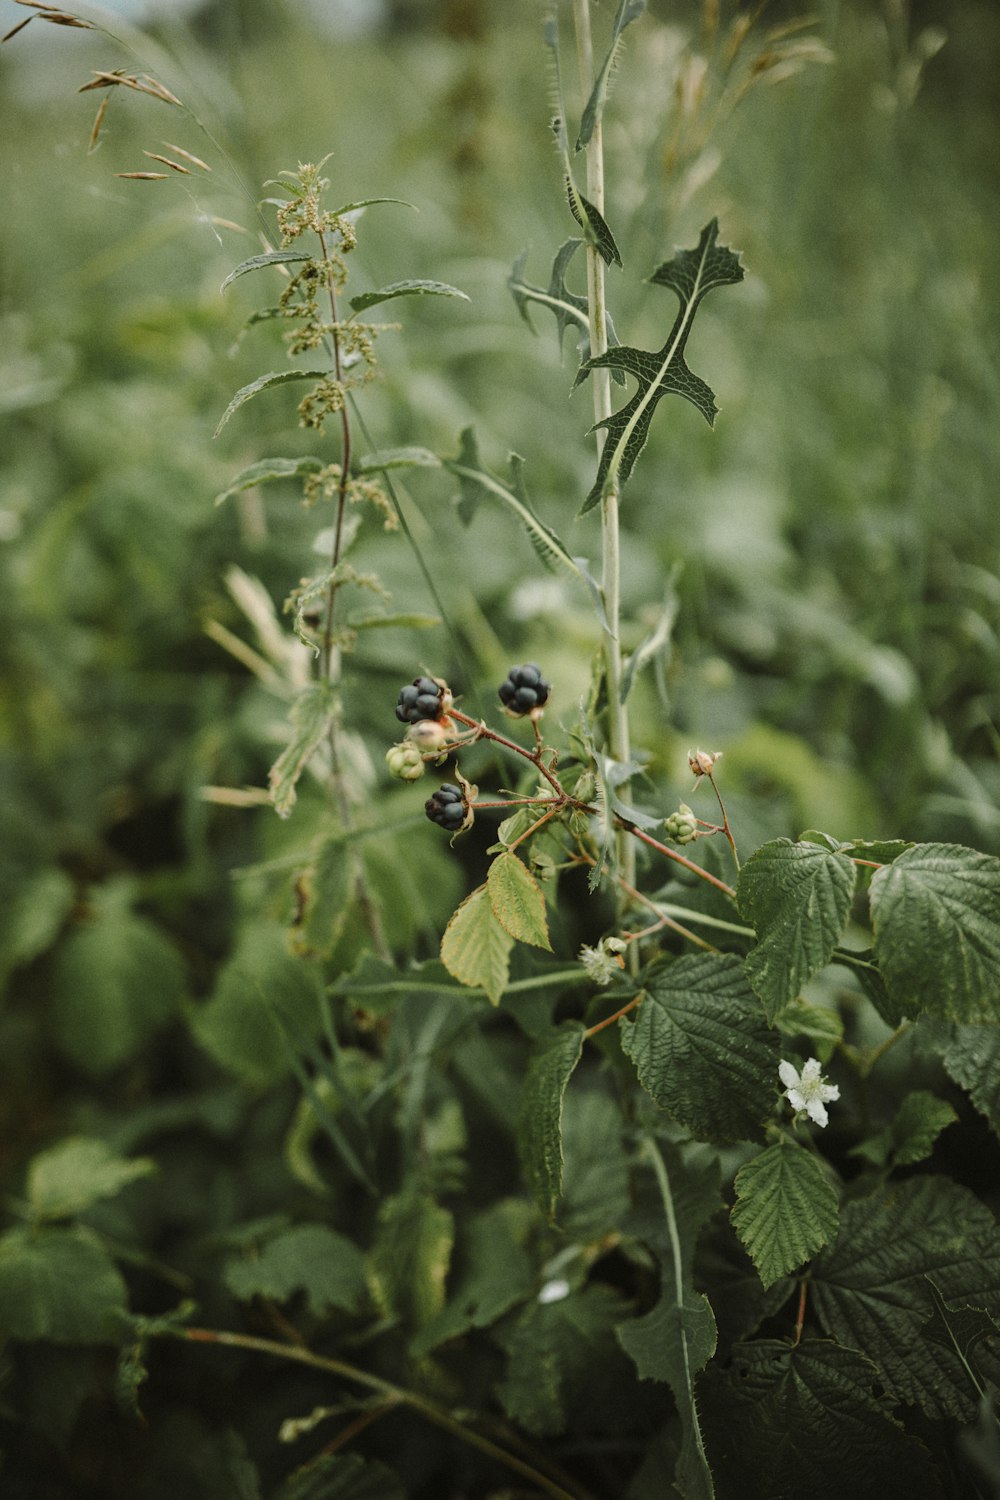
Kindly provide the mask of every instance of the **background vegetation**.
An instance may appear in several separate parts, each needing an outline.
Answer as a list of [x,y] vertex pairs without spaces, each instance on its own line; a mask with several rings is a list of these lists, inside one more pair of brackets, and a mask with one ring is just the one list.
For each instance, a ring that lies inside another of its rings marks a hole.
[[[541,314],[533,340],[505,288],[514,257],[528,248],[527,277],[544,285],[553,252],[569,231],[552,139],[534,0],[399,0],[373,8],[231,1],[155,15],[138,60],[191,102],[230,158],[203,182],[123,182],[154,134],[176,140],[166,106],[116,96],[99,151],[87,155],[95,95],[75,93],[90,69],[121,65],[94,34],[31,25],[0,52],[2,259],[0,295],[0,946],[0,1177],[16,1218],[28,1164],[55,1141],[82,1134],[158,1165],[80,1221],[119,1251],[133,1307],[153,1317],[193,1294],[207,1323],[233,1323],[234,1282],[210,1278],[274,1216],[296,1217],[309,1190],[287,1149],[301,1093],[287,1060],[253,1035],[238,1049],[221,1000],[233,964],[272,964],[268,938],[294,915],[289,877],[323,814],[321,789],[306,790],[291,821],[204,789],[263,787],[286,714],[282,696],[226,649],[227,631],[267,653],[267,624],[242,575],[281,599],[302,571],[314,528],[291,492],[211,503],[238,469],[294,445],[292,400],[276,393],[210,440],[231,393],[262,368],[258,330],[237,337],[257,289],[219,283],[255,247],[253,205],[266,178],[329,151],[337,201],[391,194],[421,211],[388,210],[356,253],[373,285],[416,274],[456,283],[472,301],[411,306],[364,407],[372,446],[417,443],[449,455],[470,421],[492,468],[520,452],[537,509],[580,553],[596,554],[593,519],[573,520],[593,477],[588,410]],[[838,835],[953,841],[1000,853],[1000,509],[997,93],[1000,17],[990,0],[823,0],[800,69],[752,69],[765,29],[796,14],[775,2],[727,72],[718,48],[694,108],[705,7],[659,0],[630,38],[608,125],[609,216],[636,272],[690,243],[713,213],[747,265],[747,281],[701,314],[699,360],[723,407],[714,432],[684,408],[656,427],[625,513],[625,612],[666,597],[677,605],[671,644],[635,697],[634,738],[653,750],[652,775],[688,794],[687,745],[723,749],[729,811],[746,844],[816,826]],[[592,619],[536,569],[528,543],[498,514],[460,526],[440,472],[413,481],[407,511],[456,632],[373,632],[351,660],[346,713],[357,775],[379,799],[384,830],[368,848],[396,959],[429,957],[482,852],[451,852],[420,814],[424,789],[390,790],[383,769],[397,687],[427,665],[472,697],[516,660],[539,657],[564,706],[585,691],[596,643]],[[281,1420],[330,1399],[310,1374],[197,1362],[188,1348],[158,1353],[145,1427],[114,1396],[108,1355],[79,1343],[9,1342],[0,1364],[0,1438],[11,1495],[251,1495],[251,1458],[268,1494],[297,1460],[273,1440]],[[502,1180],[509,1123],[471,1046],[463,1062],[470,1113]],[[366,551],[402,609],[437,609],[406,542],[386,536]],[[642,347],[661,310],[635,276],[610,283],[616,325]],[[445,1494],[425,1429],[393,1418],[416,1496]],[[583,891],[558,936],[568,958],[595,926]],[[984,1129],[965,1144],[987,1181],[997,1143]],[[613,1386],[600,1388],[593,1431],[614,1431]],[[352,1232],[361,1208],[339,1196],[333,1221]],[[456,1170],[451,1149],[422,1141],[438,1172]],[[356,957],[349,932],[330,961],[345,972]]]

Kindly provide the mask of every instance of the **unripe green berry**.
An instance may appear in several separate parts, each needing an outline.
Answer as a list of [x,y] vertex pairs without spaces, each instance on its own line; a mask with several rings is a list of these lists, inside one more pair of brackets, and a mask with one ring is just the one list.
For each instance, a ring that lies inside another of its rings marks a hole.
[[697,836],[697,820],[690,807],[685,804],[680,804],[678,809],[664,820],[664,828],[668,835],[675,841],[681,844],[691,843]]
[[407,741],[391,746],[386,753],[386,761],[390,771],[393,776],[404,781],[414,781],[421,778],[426,770],[419,748]]

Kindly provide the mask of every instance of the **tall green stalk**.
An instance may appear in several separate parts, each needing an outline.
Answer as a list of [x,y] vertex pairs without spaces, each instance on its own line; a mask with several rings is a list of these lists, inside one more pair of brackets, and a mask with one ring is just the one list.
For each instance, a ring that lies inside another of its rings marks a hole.
[[[614,479],[603,496],[601,506],[602,536],[602,560],[601,583],[604,604],[603,649],[608,710],[608,750],[614,760],[626,763],[631,757],[630,728],[626,703],[622,699],[622,659],[620,633],[621,572],[618,480]],[[608,347],[605,287],[605,265],[594,243],[588,240],[586,247],[589,330],[591,358],[605,353]],[[574,0],[574,18],[581,96],[588,99],[594,82],[594,72],[589,0]],[[604,214],[604,171],[602,122],[599,113],[585,151],[587,195],[600,214]],[[610,370],[597,367],[591,377],[595,420],[598,425],[612,414]],[[617,846],[620,873],[628,883],[635,883],[635,844],[624,831],[618,831]],[[599,456],[607,433],[599,426],[596,435]],[[627,789],[622,787],[622,798],[627,801]]]

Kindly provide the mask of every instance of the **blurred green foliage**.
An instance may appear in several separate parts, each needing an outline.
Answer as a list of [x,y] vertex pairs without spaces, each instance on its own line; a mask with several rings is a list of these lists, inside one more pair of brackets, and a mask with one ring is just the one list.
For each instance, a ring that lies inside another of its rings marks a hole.
[[[206,1255],[238,1281],[245,1244],[266,1243],[279,1280],[281,1234],[308,1184],[280,1145],[291,1122],[310,1139],[276,1015],[260,1013],[249,1034],[228,1007],[235,971],[281,968],[286,956],[272,935],[295,914],[290,877],[305,862],[326,814],[319,788],[307,789],[291,821],[205,797],[204,788],[262,787],[279,741],[285,705],[205,631],[209,621],[259,646],[228,577],[233,562],[280,600],[302,571],[314,528],[290,486],[211,504],[236,471],[268,454],[308,451],[285,393],[267,395],[213,443],[210,435],[232,392],[266,365],[267,326],[238,335],[256,289],[218,289],[232,265],[257,248],[254,201],[278,170],[328,153],[337,199],[395,195],[420,210],[381,209],[357,256],[373,287],[407,274],[454,281],[472,304],[409,306],[363,409],[371,447],[417,443],[449,456],[470,422],[493,469],[517,450],[535,507],[580,554],[597,555],[594,520],[573,520],[594,476],[587,403],[541,314],[533,342],[504,286],[516,255],[528,248],[527,276],[544,285],[555,249],[571,232],[551,141],[535,0],[443,0],[375,6],[367,30],[290,0],[220,0],[188,15],[158,12],[134,59],[191,102],[214,141],[157,101],[117,90],[96,152],[87,153],[96,95],[75,93],[92,69],[121,65],[102,36],[35,24],[0,50],[0,453],[0,979],[0,1178],[18,1196],[28,1161],[60,1134],[97,1135],[124,1152],[154,1147],[160,1175],[90,1208],[81,1227],[45,1229],[40,1255],[66,1266],[94,1258],[97,1233],[131,1247],[137,1302],[161,1313],[199,1279]],[[723,749],[731,818],[747,846],[811,825],[847,837],[935,839],[1000,852],[1000,431],[997,102],[1000,18],[990,1],[823,0],[812,36],[830,53],[780,81],[766,71],[737,103],[708,70],[703,115],[682,114],[697,72],[702,6],[659,0],[629,36],[608,129],[608,214],[631,275],[608,283],[620,338],[656,348],[664,308],[639,281],[714,214],[747,266],[747,282],[700,316],[697,357],[723,408],[714,432],[681,403],[655,429],[623,507],[624,603],[633,647],[665,599],[677,608],[672,639],[634,693],[634,734],[667,798],[688,792],[687,743]],[[345,699],[357,779],[378,801],[378,829],[365,851],[396,959],[427,958],[464,882],[460,861],[420,818],[421,790],[385,792],[381,769],[397,685],[425,668],[447,676],[468,703],[515,658],[540,652],[564,707],[585,693],[597,636],[587,604],[538,571],[529,545],[499,511],[460,525],[441,471],[416,472],[403,503],[453,630],[369,632],[351,661]],[[69,1308],[73,1338],[5,1355],[15,1495],[245,1494],[246,1442],[275,1481],[284,1462],[260,1432],[316,1396],[308,1379],[232,1367],[260,1417],[259,1430],[212,1445],[208,1426],[239,1422],[205,1375],[187,1392],[188,1364],[162,1356],[164,1418],[142,1445],[107,1408],[86,1442],[74,1425],[98,1389],[87,1339],[122,1291],[109,1261],[100,1309]],[[464,1040],[455,1053],[481,1146],[510,1139],[504,1100],[517,1062]],[[365,548],[400,610],[438,610],[406,541],[374,535]],[[427,1114],[410,1144],[439,1172],[457,1171],[446,1106],[425,1079]],[[166,139],[214,161],[212,178],[126,182]],[[382,1212],[418,1229],[431,1260],[451,1231],[430,1202],[397,1199]],[[318,1028],[314,995],[290,978],[286,1008],[297,1047]],[[339,1063],[346,1149],[365,1057]],[[418,1430],[399,1435],[413,1475],[432,1486],[435,1462]],[[356,1181],[336,1201],[336,1230],[373,1219]],[[433,1052],[434,1035],[414,1006],[399,1024]],[[360,946],[350,929],[338,937],[332,967],[347,970]],[[514,1353],[541,1334],[512,1323],[503,1338]],[[566,930],[588,932],[584,895]],[[44,1487],[17,1489],[19,1464]],[[24,1427],[10,1424],[13,1383]]]

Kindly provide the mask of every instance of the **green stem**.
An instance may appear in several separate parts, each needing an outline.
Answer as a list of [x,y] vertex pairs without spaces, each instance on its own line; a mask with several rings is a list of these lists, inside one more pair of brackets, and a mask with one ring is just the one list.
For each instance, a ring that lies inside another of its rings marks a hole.
[[573,1492],[551,1479],[531,1464],[485,1437],[446,1410],[413,1391],[403,1388],[339,1359],[316,1354],[305,1347],[232,1332],[191,1327],[183,1329],[163,1329],[156,1332],[186,1341],[213,1344],[264,1354],[301,1364],[345,1379],[378,1393],[390,1404],[406,1406],[431,1423],[510,1469],[556,1500],[589,1500],[586,1492],[579,1488]]

